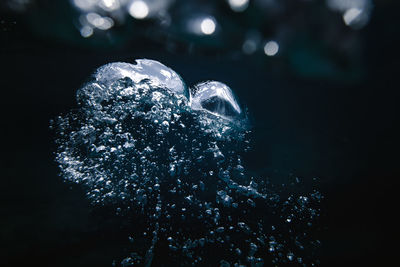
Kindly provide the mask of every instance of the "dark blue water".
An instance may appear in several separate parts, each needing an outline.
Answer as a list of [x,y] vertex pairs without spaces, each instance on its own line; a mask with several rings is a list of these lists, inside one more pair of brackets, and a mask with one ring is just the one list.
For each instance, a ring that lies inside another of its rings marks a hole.
[[[1,224],[1,240],[7,247],[2,253],[6,266],[40,265],[45,266],[110,266],[114,259],[118,262],[131,253],[136,245],[129,240],[133,220],[115,214],[113,207],[96,209],[86,195],[85,189],[80,186],[64,182],[54,161],[56,146],[53,141],[56,136],[49,128],[49,121],[76,108],[75,92],[97,67],[113,61],[130,61],[134,58],[154,58],[166,64],[179,73],[188,84],[212,79],[228,83],[243,104],[248,107],[252,128],[252,148],[243,159],[249,176],[268,178],[279,193],[281,183],[289,185],[299,176],[302,186],[289,188],[296,194],[311,191],[315,185],[325,197],[321,205],[321,218],[310,236],[321,241],[321,247],[305,257],[321,260],[321,265],[382,264],[389,261],[392,248],[389,242],[395,228],[392,220],[395,185],[398,174],[394,149],[397,137],[395,121],[397,117],[396,64],[396,44],[391,27],[386,27],[386,16],[395,17],[395,11],[385,10],[378,13],[365,34],[365,65],[368,72],[360,82],[353,84],[332,81],[301,79],[287,72],[281,73],[255,60],[232,60],[157,52],[157,46],[143,44],[116,51],[94,51],[36,37],[19,33],[2,35],[2,77],[1,82],[3,105],[4,158],[2,164],[1,209],[3,213]],[[166,249],[159,258],[169,258]],[[147,250],[148,244],[144,240],[143,247]],[[212,255],[214,251],[207,251],[207,255]],[[256,218],[261,213],[257,209]]]

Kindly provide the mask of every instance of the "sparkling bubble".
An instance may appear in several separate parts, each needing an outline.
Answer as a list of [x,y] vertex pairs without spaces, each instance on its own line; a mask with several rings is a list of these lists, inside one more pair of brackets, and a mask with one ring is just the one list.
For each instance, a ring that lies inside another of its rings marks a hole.
[[[304,247],[310,239],[303,228],[293,231],[287,227],[299,227],[300,222],[311,223],[320,211],[314,207],[322,197],[318,191],[280,199],[279,195],[268,190],[246,174],[240,155],[248,150],[249,130],[231,122],[247,120],[230,88],[223,83],[212,81],[199,84],[191,88],[190,102],[186,96],[184,83],[176,73],[161,63],[152,60],[140,59],[135,64],[123,63],[111,63],[99,68],[87,83],[77,91],[78,108],[58,118],[53,126],[57,134],[57,148],[56,159],[64,179],[82,186],[93,206],[101,208],[105,206],[123,220],[129,234],[132,253],[118,260],[123,266],[136,265],[151,266],[153,259],[160,255],[166,255],[164,264],[170,266],[190,265],[213,266],[223,261],[232,266],[239,262],[260,266],[266,261],[281,263],[287,262],[289,250],[299,242]],[[310,262],[305,252],[293,253],[293,260],[300,256],[303,262]],[[205,251],[215,251],[215,257],[204,257]],[[272,235],[271,225],[273,221],[275,228]],[[289,216],[294,223],[287,223]]]
[[208,81],[206,82],[200,83],[191,88],[191,107],[195,110],[205,110],[219,116],[226,118],[233,118],[238,117],[243,113],[231,89],[226,85],[220,82],[212,81]]
[[105,86],[110,86],[115,80],[127,77],[136,83],[137,83],[145,79],[149,80],[152,86],[163,87],[167,88],[175,93],[184,95],[186,97],[190,96],[188,90],[185,84],[181,78],[176,72],[157,61],[146,59],[139,59],[135,60],[136,64],[124,63],[121,62],[108,64],[98,69],[94,76],[98,84],[102,84]]

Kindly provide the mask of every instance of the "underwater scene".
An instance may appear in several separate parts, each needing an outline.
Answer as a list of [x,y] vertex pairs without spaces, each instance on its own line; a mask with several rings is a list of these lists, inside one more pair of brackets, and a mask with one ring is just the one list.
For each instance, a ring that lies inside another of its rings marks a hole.
[[266,266],[395,266],[396,246],[390,243],[395,240],[396,184],[399,173],[396,144],[398,138],[396,73],[398,41],[396,32],[398,3],[394,1],[351,0],[299,1],[255,0],[59,0],[4,0],[0,5],[0,32],[2,67],[4,157],[2,161],[1,212],[2,266],[219,266],[223,267]]

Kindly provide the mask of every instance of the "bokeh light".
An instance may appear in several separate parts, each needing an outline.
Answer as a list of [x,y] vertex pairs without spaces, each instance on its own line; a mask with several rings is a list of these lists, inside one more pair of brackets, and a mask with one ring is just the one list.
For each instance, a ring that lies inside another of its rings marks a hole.
[[78,8],[82,10],[88,10],[86,11],[93,9],[96,4],[97,4],[98,0],[73,0],[73,4]]
[[93,12],[86,14],[86,19],[88,22],[88,23],[97,28],[101,30],[107,30],[111,28],[114,24],[114,22],[111,18],[107,17],[103,17],[96,13],[91,13]]
[[149,13],[149,8],[145,1],[138,0],[137,1],[133,1],[129,7],[129,14],[136,19],[143,19],[147,17]]
[[120,8],[120,4],[119,0],[103,0],[100,2],[100,6],[105,10],[108,11],[112,11],[116,10]]
[[269,41],[265,44],[264,49],[264,53],[268,56],[274,56],[278,53],[279,49],[279,44],[275,41]]
[[87,38],[91,36],[92,36],[93,32],[93,28],[89,26],[83,26],[80,31],[80,32],[82,36],[82,37]]
[[254,54],[259,48],[261,41],[262,38],[260,32],[259,32],[256,30],[249,30],[246,34],[245,39],[242,45],[242,50],[244,54],[249,55]]
[[[361,41],[359,30],[367,26],[370,20],[374,6],[372,0],[283,1],[273,0],[225,0],[219,3],[211,0],[195,0],[191,1],[173,0],[68,0],[71,7],[73,16],[62,20],[60,27],[74,27],[75,35],[70,34],[73,30],[60,31],[53,28],[53,34],[59,38],[72,40],[80,35],[80,40],[90,46],[97,46],[111,47],[115,45],[125,46],[137,38],[144,38],[161,45],[170,52],[199,53],[219,54],[237,59],[257,54],[264,54],[270,57],[279,54],[278,60],[282,68],[291,68],[296,74],[305,75],[304,61],[326,62],[330,67],[325,69],[331,74],[323,76],[336,77],[342,73],[350,74],[350,69],[362,64],[356,54],[361,53],[356,44]],[[39,7],[39,0],[6,0],[5,6],[14,11],[34,14]],[[306,68],[314,74],[321,73],[322,68]],[[310,42],[317,47],[321,47],[321,51],[310,49]],[[275,64],[266,57],[262,57],[266,64]],[[35,27],[46,29],[46,25],[37,25]],[[328,51],[333,51],[341,56],[337,57]],[[322,40],[323,44],[317,44],[317,40]],[[268,44],[268,40],[276,40]],[[304,14],[319,14],[314,16]],[[310,36],[316,36],[313,41]],[[90,37],[90,42],[84,40]]]
[[250,55],[248,54],[253,54],[257,49],[257,45],[255,41],[250,39],[247,39],[243,44],[242,49],[244,53]]
[[249,4],[249,0],[228,0],[228,2],[230,6],[231,9],[236,12],[242,12],[247,9],[247,8]]
[[201,31],[206,35],[210,35],[214,33],[216,28],[216,24],[214,19],[210,17],[208,17],[203,19],[200,26],[201,26]]
[[350,27],[354,29],[360,29],[367,25],[370,19],[371,14],[372,10],[372,0],[327,0],[327,4],[330,9],[338,12],[342,13],[342,17],[345,24]]

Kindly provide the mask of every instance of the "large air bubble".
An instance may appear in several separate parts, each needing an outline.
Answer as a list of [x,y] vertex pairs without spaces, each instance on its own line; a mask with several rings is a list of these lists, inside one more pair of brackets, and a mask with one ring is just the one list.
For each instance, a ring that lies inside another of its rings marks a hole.
[[239,105],[237,100],[232,91],[228,86],[220,82],[214,81],[206,81],[208,82],[199,83],[192,87],[190,91],[191,95],[191,107],[196,110],[204,110],[212,113],[218,116],[230,119],[236,119],[242,115],[242,111]]
[[161,87],[166,88],[177,94],[181,94],[188,98],[189,95],[188,90],[184,82],[178,74],[170,68],[155,60],[143,59],[137,59],[134,64],[121,62],[111,63],[99,68],[94,75],[95,82],[106,87],[110,86],[112,82],[122,78],[129,77],[133,82],[137,83],[145,79],[149,80],[149,81],[153,87]]

